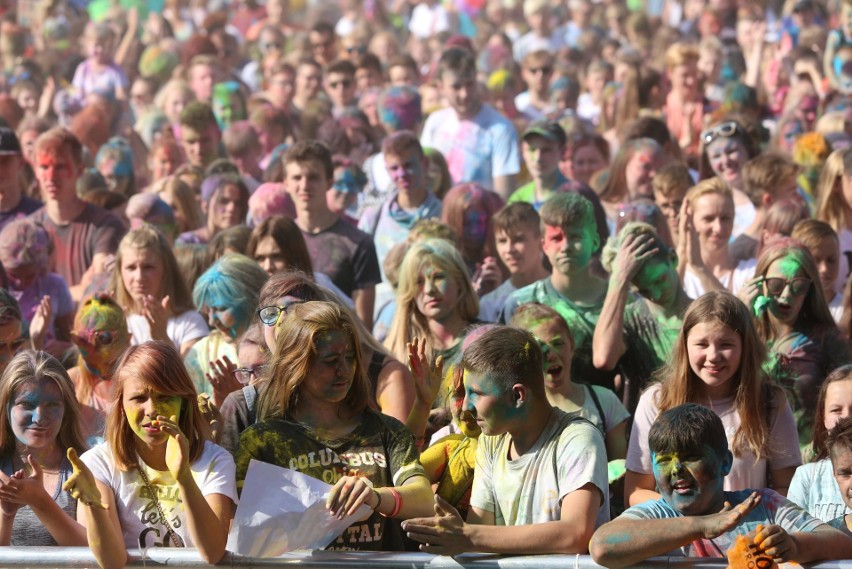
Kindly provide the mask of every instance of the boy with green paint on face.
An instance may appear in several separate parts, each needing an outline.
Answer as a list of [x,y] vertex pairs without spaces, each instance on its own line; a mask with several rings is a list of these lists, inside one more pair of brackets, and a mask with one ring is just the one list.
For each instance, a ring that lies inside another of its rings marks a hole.
[[849,559],[852,555],[852,540],[815,518],[773,490],[766,489],[723,492],[723,479],[730,471],[733,459],[721,420],[712,410],[697,404],[685,404],[665,411],[656,420],[649,433],[655,479],[662,498],[631,507],[615,520],[601,527],[591,539],[590,552],[596,562],[609,568],[633,565],[654,556],[721,557],[738,553],[745,541],[748,555],[772,558],[777,562],[805,563],[828,559]]
[[532,180],[519,188],[509,197],[508,203],[523,202],[531,203],[538,211],[545,201],[559,190],[561,186],[570,181],[561,172],[559,167],[567,142],[567,137],[562,127],[555,121],[543,119],[534,122],[523,132],[521,145],[523,158]]
[[542,248],[552,267],[551,275],[512,293],[503,307],[499,322],[508,323],[520,305],[532,302],[537,302],[555,309],[567,322],[575,337],[575,353],[572,362],[572,369],[577,382],[603,386],[615,390],[615,371],[595,369],[592,359],[592,345],[594,330],[603,306],[607,288],[607,281],[595,275],[590,267],[593,256],[599,249],[601,242],[597,229],[592,203],[582,196],[572,192],[559,193],[547,200],[540,210]]
[[499,326],[485,332],[465,350],[462,361],[465,394],[461,411],[472,414],[481,431],[476,452],[473,484],[467,521],[463,520],[458,511],[440,497],[436,498],[434,518],[414,518],[402,523],[410,538],[421,543],[421,551],[449,555],[473,551],[512,554],[585,553],[594,528],[609,518],[606,454],[602,435],[591,423],[580,417],[554,408],[547,399],[543,377],[541,348],[529,332],[513,327]]

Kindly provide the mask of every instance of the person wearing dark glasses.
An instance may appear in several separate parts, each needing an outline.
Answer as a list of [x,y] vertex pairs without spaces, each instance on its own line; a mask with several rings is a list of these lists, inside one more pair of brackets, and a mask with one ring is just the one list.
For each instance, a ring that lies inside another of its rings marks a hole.
[[734,225],[732,234],[734,238],[741,234],[754,220],[756,213],[755,207],[743,189],[742,168],[748,160],[758,155],[759,149],[755,140],[742,124],[734,120],[725,120],[713,125],[700,134],[701,155],[699,172],[701,180],[717,176],[730,186],[734,194],[735,212]]
[[769,358],[766,366],[772,379],[784,387],[796,418],[800,443],[806,446],[812,439],[812,430],[817,396],[828,373],[840,366],[852,362],[852,349],[837,329],[826,302],[816,263],[807,248],[792,239],[781,239],[764,250],[757,264],[755,277],[743,290],[741,296],[753,310],[758,333],[769,349]]
[[112,401],[112,377],[114,364],[130,344],[130,337],[125,313],[121,307],[110,295],[100,295],[86,298],[78,309],[70,337],[79,351],[78,365],[69,371],[69,375],[74,383],[80,407],[80,417],[83,434],[90,446],[103,441],[106,413]]

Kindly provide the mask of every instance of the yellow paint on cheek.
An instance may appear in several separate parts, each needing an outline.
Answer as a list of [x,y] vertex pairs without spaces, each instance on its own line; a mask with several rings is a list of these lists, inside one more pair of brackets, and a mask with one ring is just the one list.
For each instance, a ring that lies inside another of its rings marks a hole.
[[144,431],[141,426],[144,419],[144,412],[140,409],[135,409],[129,410],[125,409],[127,415],[127,419],[134,433],[140,437],[144,437],[145,435]]

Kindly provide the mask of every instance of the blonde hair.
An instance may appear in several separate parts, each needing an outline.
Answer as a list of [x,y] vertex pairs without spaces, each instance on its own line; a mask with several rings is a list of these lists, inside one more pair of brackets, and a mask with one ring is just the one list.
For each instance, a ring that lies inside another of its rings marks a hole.
[[733,194],[728,184],[718,177],[712,177],[699,182],[688,191],[685,197],[685,199],[693,208],[698,199],[711,194],[719,195],[733,201]]
[[678,42],[671,45],[665,52],[665,68],[669,71],[680,65],[685,65],[689,63],[697,63],[700,55],[699,48],[695,45]]
[[816,219],[826,222],[838,233],[847,226],[850,221],[847,211],[850,206],[842,195],[842,178],[844,174],[844,160],[852,149],[840,149],[832,152],[827,159],[822,169],[815,193],[817,196]]
[[127,312],[141,312],[141,308],[131,296],[124,285],[122,274],[122,266],[127,250],[131,249],[152,251],[163,262],[163,274],[159,292],[155,293],[158,302],[167,296],[171,297],[172,315],[179,315],[194,308],[190,292],[180,271],[174,254],[171,247],[163,234],[146,223],[142,227],[129,231],[121,241],[117,250],[115,263],[111,281],[111,289],[119,305]]
[[371,405],[372,397],[365,367],[362,360],[361,343],[353,318],[333,302],[312,301],[292,305],[278,324],[277,340],[268,380],[262,390],[258,400],[258,421],[287,417],[298,405],[302,385],[307,380],[316,357],[317,340],[323,335],[333,332],[342,332],[350,338],[355,356],[355,375],[353,383],[341,405],[356,415]]
[[431,360],[434,356],[430,341],[432,337],[427,318],[417,309],[416,300],[419,288],[418,281],[423,270],[431,265],[446,272],[448,277],[454,279],[459,288],[460,296],[456,309],[463,320],[470,322],[476,319],[479,313],[479,301],[470,279],[467,268],[458,250],[448,241],[441,239],[429,239],[412,245],[404,257],[400,271],[400,277],[397,293],[397,308],[385,344],[394,356],[401,361],[407,361],[407,344],[416,337],[427,339],[427,355]]

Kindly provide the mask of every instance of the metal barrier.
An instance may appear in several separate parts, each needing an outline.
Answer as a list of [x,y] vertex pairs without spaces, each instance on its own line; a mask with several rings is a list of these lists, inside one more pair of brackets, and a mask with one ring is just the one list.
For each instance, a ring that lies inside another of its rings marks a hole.
[[[316,569],[355,569],[362,568],[403,569],[601,569],[588,555],[505,556],[480,554],[467,554],[452,558],[418,553],[346,552],[302,551],[275,558],[246,558],[228,554],[216,567],[237,567],[241,569],[281,567],[294,567]],[[95,568],[97,564],[90,550],[82,547],[63,548],[57,547],[1,547],[0,552],[0,568]],[[128,567],[148,569],[154,567],[211,568],[194,549],[150,548],[143,554],[138,550],[131,550]],[[726,559],[691,559],[662,557],[648,560],[636,566],[648,569],[721,569],[727,567]],[[852,569],[852,560],[825,562],[808,566],[814,569]]]

